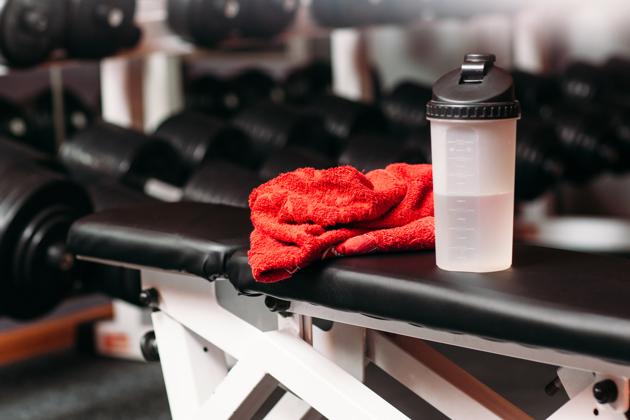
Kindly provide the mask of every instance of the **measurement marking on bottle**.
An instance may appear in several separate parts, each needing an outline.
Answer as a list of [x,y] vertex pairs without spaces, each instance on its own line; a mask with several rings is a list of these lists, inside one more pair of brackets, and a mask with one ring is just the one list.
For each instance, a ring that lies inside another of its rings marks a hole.
[[449,220],[448,226],[449,240],[449,254],[455,259],[459,261],[466,260],[474,257],[474,253],[476,249],[475,243],[476,233],[475,227],[477,214],[474,202],[472,200],[460,197],[453,197],[450,201],[447,209]]
[[446,239],[449,258],[458,261],[467,261],[475,258],[478,245],[478,214],[477,203],[473,197],[466,196],[477,191],[478,171],[479,160],[477,156],[478,138],[476,131],[466,127],[456,127],[448,130],[446,137],[446,189],[449,195],[443,196],[445,205],[441,211],[444,216]]

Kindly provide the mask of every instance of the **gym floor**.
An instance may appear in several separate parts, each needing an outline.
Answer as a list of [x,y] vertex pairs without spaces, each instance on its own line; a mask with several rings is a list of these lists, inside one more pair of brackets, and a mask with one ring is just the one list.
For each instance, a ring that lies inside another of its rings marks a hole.
[[[68,351],[10,365],[0,368],[0,419],[25,420],[107,420],[112,419],[139,420],[171,419],[159,364],[114,360]],[[566,401],[566,396],[562,390],[551,398],[544,393],[544,387],[555,375],[553,367],[461,349],[443,346],[435,346],[481,380],[524,409],[535,418],[545,418]],[[368,384],[397,406],[413,419],[444,419],[445,417],[422,401],[377,368],[371,366],[368,370]]]

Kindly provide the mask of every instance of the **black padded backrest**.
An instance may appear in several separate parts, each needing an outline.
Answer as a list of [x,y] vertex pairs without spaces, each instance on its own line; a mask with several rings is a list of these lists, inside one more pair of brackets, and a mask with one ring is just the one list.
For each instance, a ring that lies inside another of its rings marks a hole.
[[336,309],[361,313],[374,317],[397,320],[438,329],[527,345],[550,348],[630,363],[630,260],[529,246],[516,245],[513,269],[494,273],[463,273],[443,271],[436,267],[434,252],[425,252],[373,255],[324,261],[300,271],[292,279],[272,284],[255,283],[245,253],[239,252],[230,259],[228,270],[229,278],[238,290],[249,293],[262,293],[284,299],[303,301]]
[[71,228],[68,239],[68,245],[71,251],[81,256],[139,266],[143,266],[188,273],[202,277],[211,278],[224,272],[226,260],[236,250],[247,248],[249,241],[249,235],[252,229],[248,210],[218,205],[181,202],[183,203],[162,203],[123,209],[109,210],[91,215],[77,221]]

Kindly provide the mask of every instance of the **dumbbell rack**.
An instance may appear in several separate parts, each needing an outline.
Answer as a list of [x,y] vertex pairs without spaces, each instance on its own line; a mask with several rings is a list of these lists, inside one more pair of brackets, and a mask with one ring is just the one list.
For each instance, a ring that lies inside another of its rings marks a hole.
[[[289,30],[272,41],[275,48],[270,51],[259,41],[228,40],[225,46],[227,51],[201,50],[172,34],[166,26],[166,0],[138,0],[136,19],[143,32],[142,41],[137,47],[103,59],[99,62],[102,117],[107,122],[144,131],[153,131],[159,122],[184,107],[182,87],[182,65],[184,60],[215,59],[235,68],[245,65],[256,65],[263,61],[292,66],[306,62],[311,56],[309,41],[315,38],[329,40],[335,93],[348,98],[368,100],[372,98],[369,67],[365,37],[361,30],[353,29],[327,30],[319,28],[310,21],[304,6],[299,10],[295,23]],[[151,328],[149,313],[123,301],[113,300],[113,319],[96,323],[94,328],[96,352],[104,355],[138,360],[143,359],[138,343],[143,335]],[[56,142],[59,146],[66,138],[64,122],[64,88],[63,69],[81,64],[80,60],[59,58],[39,65],[48,72],[53,100],[53,116]],[[111,314],[100,306],[98,311],[84,311],[87,317],[78,316],[81,324]],[[20,71],[0,65],[0,76],[9,76]]]

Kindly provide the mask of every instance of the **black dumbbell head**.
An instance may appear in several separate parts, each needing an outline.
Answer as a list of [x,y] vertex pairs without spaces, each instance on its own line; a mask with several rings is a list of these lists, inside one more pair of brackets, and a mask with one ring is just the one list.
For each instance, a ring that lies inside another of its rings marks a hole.
[[249,195],[253,189],[263,182],[256,173],[252,171],[229,162],[219,160],[205,162],[202,166],[188,181],[183,190],[184,200],[227,205],[236,207],[247,208]]
[[528,201],[536,199],[555,185],[561,180],[564,170],[562,162],[558,155],[557,141],[553,128],[540,120],[529,120],[525,119],[519,123],[517,132],[516,155],[515,194],[516,201]]
[[33,129],[31,120],[24,109],[16,103],[7,98],[0,98],[0,135],[12,138],[21,142],[26,142],[31,138]]
[[618,166],[620,157],[614,145],[613,138],[609,125],[605,123],[608,119],[593,108],[587,109],[583,107],[577,107],[567,104],[553,108],[552,119],[558,143],[558,155],[565,167],[565,177],[573,182],[583,183],[606,171],[612,170]]
[[[28,108],[30,119],[30,133],[28,137],[28,142],[35,148],[49,154],[56,154],[57,149],[53,111],[54,107],[53,98],[53,94],[50,89],[46,89],[35,96]],[[64,126],[66,138],[71,137],[78,131],[85,129],[91,122],[94,118],[94,111],[89,108],[79,97],[70,90],[64,89],[63,94]]]
[[76,57],[97,58],[109,55],[123,48],[129,48],[135,46],[141,38],[141,32],[134,22],[136,6],[136,0],[67,0],[67,17],[66,34],[64,43],[69,55]]
[[134,185],[141,184],[149,178],[155,178],[173,184],[181,184],[185,175],[177,152],[166,142],[143,134],[139,132],[102,122],[98,122],[79,132],[72,138],[64,142],[59,153],[59,158],[68,170],[80,179],[88,181],[112,179],[130,183]]
[[312,0],[311,5],[311,13],[319,25],[326,27],[350,27],[371,25],[378,24],[397,24],[406,23],[415,20],[420,16],[421,8],[421,3],[415,0],[392,0],[382,1],[360,0],[346,0],[342,1],[334,0]]
[[341,150],[345,147],[345,143],[349,138],[362,133],[385,133],[388,129],[388,124],[383,114],[380,109],[364,103],[330,95],[326,95],[314,100],[309,110],[323,119],[325,125],[326,131],[336,139],[337,147]]
[[91,212],[91,204],[87,193],[79,186],[56,174],[19,162],[11,164],[0,163],[0,227],[0,312],[15,318],[30,318],[41,315],[56,305],[69,291],[73,283],[73,257],[65,251],[65,240],[68,229],[74,220]]
[[569,65],[565,70],[561,76],[561,86],[563,95],[567,101],[574,101],[587,103],[600,102],[605,101],[607,90],[607,83],[606,76],[602,69],[594,65],[583,62],[576,62]]
[[308,103],[315,98],[330,93],[332,89],[332,69],[329,63],[317,61],[296,69],[289,73],[284,83],[284,91],[287,102],[299,105],[303,105]]
[[300,168],[309,167],[319,169],[325,169],[335,166],[333,161],[328,157],[319,153],[303,148],[289,146],[271,154],[267,160],[263,163],[259,171],[260,177],[265,180],[271,179],[283,173],[291,171]]
[[619,164],[613,169],[619,173],[624,173],[630,170],[630,108],[626,107],[619,107],[610,111],[609,124],[612,133],[611,138],[615,148],[619,154]]
[[432,96],[431,88],[419,84],[414,82],[406,81],[399,84],[387,95],[382,99],[382,108],[383,112],[390,122],[393,128],[397,129],[397,131],[404,132],[420,127],[424,127],[428,125],[426,117],[426,105]]
[[293,21],[299,4],[299,0],[241,0],[239,3],[240,8],[236,20],[239,33],[243,36],[248,37],[270,37],[278,34],[286,29]]
[[0,7],[0,50],[6,64],[13,66],[30,66],[46,60],[52,51],[59,46],[63,35],[65,20],[65,4],[60,1],[16,0],[6,0]]
[[625,107],[630,107],[630,79],[627,74],[630,74],[630,60],[622,57],[611,57],[604,65],[602,70],[606,76],[609,88],[608,100],[615,105],[621,105]]
[[59,173],[64,173],[64,167],[52,156],[45,154],[26,145],[9,138],[0,138],[0,162],[7,163],[24,162],[22,163],[32,165]]
[[349,165],[366,172],[376,169],[383,169],[388,165],[394,163],[408,163],[413,164],[426,163],[424,156],[418,148],[412,148],[409,144],[387,135],[362,133],[350,138],[346,148],[339,158],[339,164],[344,165]]
[[179,35],[200,46],[213,47],[231,35],[236,27],[236,19],[240,14],[239,1],[227,0],[168,0],[168,22],[171,29]]
[[424,162],[428,163],[432,163],[432,156],[431,141],[430,130],[428,126],[411,129],[407,134],[402,136],[402,138],[406,148],[420,154],[423,158]]
[[226,159],[244,165],[251,165],[253,160],[250,149],[250,143],[244,133],[216,118],[189,111],[185,111],[167,118],[156,130],[155,135],[171,144],[178,152],[188,170],[192,170],[205,160],[214,159]]
[[224,117],[233,114],[238,107],[238,100],[227,82],[213,75],[206,74],[191,81],[186,88],[186,104],[188,109],[219,117]]
[[301,147],[319,152],[329,156],[334,150],[333,139],[325,131],[323,121],[317,116],[299,111],[287,106],[267,103],[247,109],[237,115],[233,121],[235,125],[248,135],[251,141],[253,154],[258,160],[258,162],[262,162],[269,158],[272,154],[288,146]]
[[562,94],[560,82],[557,78],[544,75],[538,75],[520,71],[513,71],[512,75],[514,82],[515,94],[521,105],[522,112],[524,117],[539,118],[547,119],[550,118],[551,108],[561,101]]
[[283,94],[282,90],[268,73],[260,69],[253,68],[238,73],[227,82],[227,87],[228,91],[224,99],[229,108],[235,112],[266,102],[281,102]]

